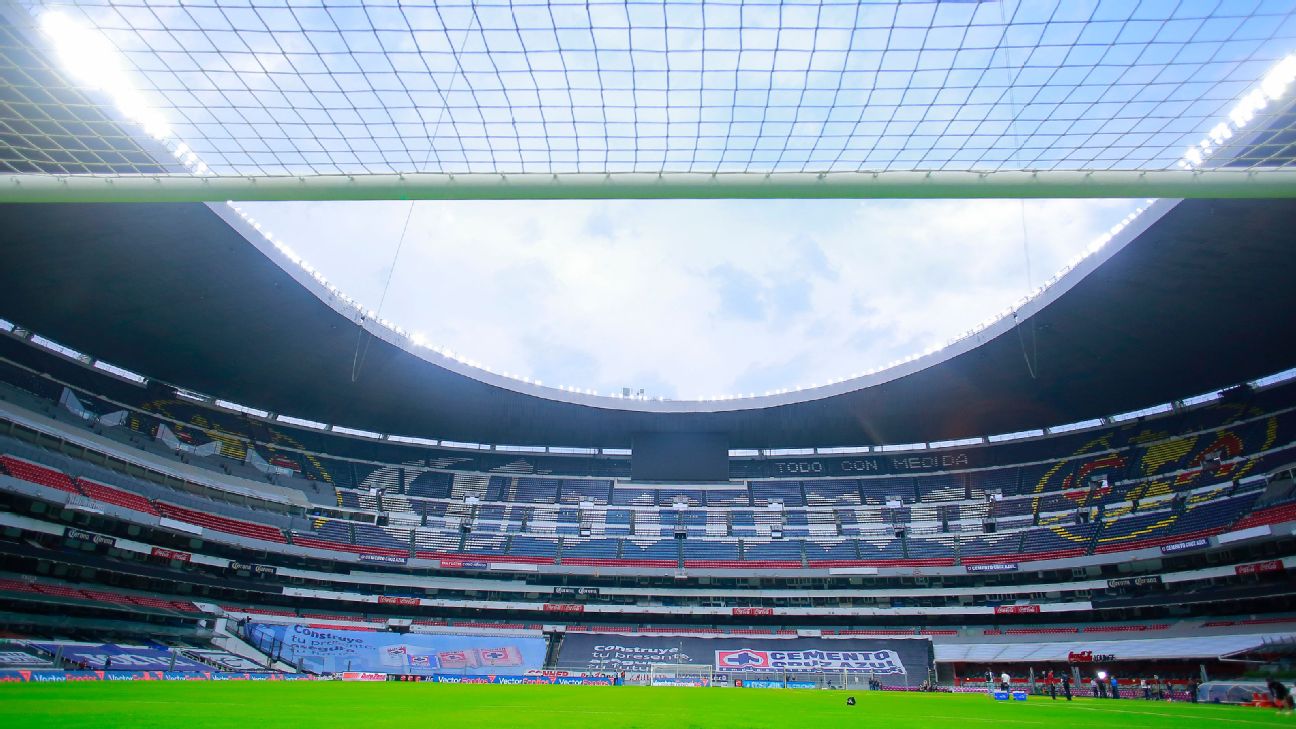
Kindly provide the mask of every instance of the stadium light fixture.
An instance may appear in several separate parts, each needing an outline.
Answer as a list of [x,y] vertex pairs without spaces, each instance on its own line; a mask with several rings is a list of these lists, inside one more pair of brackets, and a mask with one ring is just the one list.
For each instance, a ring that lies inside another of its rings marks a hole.
[[62,66],[81,83],[107,94],[117,109],[127,120],[138,125],[151,137],[165,146],[172,155],[189,173],[202,176],[211,171],[191,147],[174,137],[173,130],[163,114],[151,106],[132,80],[120,53],[103,34],[74,20],[61,11],[51,10],[42,13],[38,20],[40,28],[49,39]]
[[1272,103],[1282,99],[1289,87],[1296,79],[1296,53],[1285,57],[1268,72],[1255,88],[1240,100],[1229,113],[1227,118],[1214,125],[1200,141],[1186,150],[1178,165],[1182,170],[1194,170],[1204,164],[1207,159],[1237,133],[1242,131],[1257,115]]

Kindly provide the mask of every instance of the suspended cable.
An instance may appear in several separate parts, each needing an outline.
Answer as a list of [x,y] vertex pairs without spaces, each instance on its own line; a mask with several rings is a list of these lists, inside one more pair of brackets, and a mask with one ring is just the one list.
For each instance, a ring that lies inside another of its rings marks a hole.
[[[406,237],[414,208],[414,200],[410,200],[409,205],[400,236],[375,312],[375,316],[380,318]],[[364,327],[365,317],[363,313],[358,323],[357,337],[350,382],[355,383],[358,379],[372,336]]]

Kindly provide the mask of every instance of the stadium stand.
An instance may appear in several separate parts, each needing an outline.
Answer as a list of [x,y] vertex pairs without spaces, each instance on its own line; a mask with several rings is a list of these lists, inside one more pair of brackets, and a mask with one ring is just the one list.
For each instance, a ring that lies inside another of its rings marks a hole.
[[[1023,563],[1116,567],[1132,554],[1205,539],[1182,556],[1184,575],[1211,568],[1203,559],[1223,533],[1296,521],[1294,493],[1273,475],[1296,460],[1291,399],[1281,387],[1245,414],[1211,405],[1139,424],[1104,426],[1089,436],[985,446],[976,466],[905,476],[751,478],[707,486],[638,484],[622,476],[499,474],[423,457],[385,461],[339,457],[319,435],[210,415],[194,403],[170,403],[167,413],[185,412],[187,427],[172,423],[194,443],[222,442],[215,456],[179,455],[141,440],[153,411],[134,411],[138,425],[93,434],[103,454],[94,464],[72,449],[42,447],[19,436],[43,401],[10,379],[0,385],[0,396],[26,407],[0,414],[13,425],[0,439],[0,493],[15,514],[29,514],[32,500],[97,506],[74,537],[32,515],[16,522],[28,545],[98,544],[84,559],[109,559],[111,583],[51,580],[22,568],[0,578],[0,597],[35,606],[55,603],[131,620],[227,615],[383,632],[391,617],[405,617],[425,629],[500,631],[534,629],[560,615],[567,630],[654,635],[778,635],[791,624],[841,636],[911,635],[945,639],[1013,640],[1084,635],[1125,637],[1264,629],[1291,624],[1261,615],[1184,622],[1179,618],[1131,620],[1134,609],[1156,613],[1164,599],[1158,587],[1123,588],[1121,597],[1092,597],[1093,586],[1058,570],[1043,588],[1014,573]],[[942,608],[956,613],[904,625],[848,625],[797,613],[798,606],[837,610],[877,610],[877,601],[849,590],[855,571],[875,575],[888,594],[885,610]],[[1184,594],[1208,603],[1232,600],[1276,569],[1257,552],[1252,566],[1218,586],[1208,577],[1186,577]],[[190,595],[135,574],[100,551],[108,536],[152,543],[140,548],[151,569],[171,570]],[[288,468],[250,492],[221,490],[253,482],[225,469],[250,446]],[[729,624],[791,610],[778,625],[675,623],[669,610],[722,609]],[[654,575],[709,575],[723,585],[716,596],[651,582]],[[1025,603],[1101,615],[1062,626],[1016,610]],[[983,571],[1016,601],[959,588]],[[773,597],[755,601],[743,593],[749,575],[772,579]],[[48,417],[59,438],[89,438],[82,424]],[[262,591],[288,586],[276,572],[294,569],[298,599]],[[245,439],[241,451],[206,433],[218,424]],[[795,574],[820,580],[824,596],[789,587]],[[961,609],[994,610],[996,625],[983,625]],[[292,441],[321,449],[272,452],[268,444]],[[425,584],[408,566],[450,575]],[[518,587],[508,578],[524,568],[537,584]],[[916,574],[933,581],[931,588],[901,584]],[[230,554],[241,564],[235,579],[225,569]],[[1203,465],[1224,444],[1227,458]],[[1173,438],[1145,437],[1144,432],[1177,433]],[[129,649],[133,642],[97,642]],[[455,608],[461,599],[482,607]],[[617,625],[596,622],[617,614]],[[213,666],[186,653],[194,665]]]

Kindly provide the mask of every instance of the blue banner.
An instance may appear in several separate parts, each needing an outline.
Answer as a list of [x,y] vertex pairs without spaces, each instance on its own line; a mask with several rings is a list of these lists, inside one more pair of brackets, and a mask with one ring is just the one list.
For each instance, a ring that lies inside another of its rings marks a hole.
[[73,643],[42,643],[31,644],[51,654],[61,655],[63,659],[82,666],[87,669],[106,669],[112,672],[149,671],[203,671],[211,668],[163,648],[144,646],[124,646],[113,644]]
[[790,681],[768,680],[742,680],[740,684],[742,688],[777,688],[800,689],[814,689],[818,687],[813,681]]
[[367,672],[408,675],[444,674],[461,676],[522,675],[529,670],[542,668],[546,651],[546,642],[542,637],[480,636],[335,630],[297,625],[252,624],[250,631],[256,644],[267,647],[273,645],[277,657],[304,670],[316,673]]
[[276,680],[314,680],[313,676],[302,674],[207,672],[124,671],[80,670],[0,670],[0,683],[28,682],[32,683],[51,682],[120,681],[150,681],[247,680],[259,681]]
[[993,563],[989,564],[977,564],[965,565],[965,570],[970,573],[982,572],[987,573],[1016,572],[1019,568],[1018,563]]
[[1196,538],[1177,542],[1161,546],[1160,550],[1163,554],[1167,554],[1194,549],[1204,548],[1209,546],[1209,539],[1205,538]]

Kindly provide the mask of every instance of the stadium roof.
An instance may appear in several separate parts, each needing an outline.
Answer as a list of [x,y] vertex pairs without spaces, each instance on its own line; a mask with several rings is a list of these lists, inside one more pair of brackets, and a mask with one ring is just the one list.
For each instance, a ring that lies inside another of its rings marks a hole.
[[624,447],[642,430],[727,433],[731,447],[799,447],[924,442],[1025,430],[1110,415],[1225,387],[1296,365],[1290,312],[1296,308],[1296,256],[1291,255],[1291,231],[1296,229],[1296,203],[1280,200],[1192,201],[1156,203],[1113,241],[1011,317],[932,355],[856,380],[779,395],[721,402],[624,400],[566,392],[510,380],[410,345],[370,320],[362,327],[300,268],[275,265],[262,250],[275,251],[227,207],[196,204],[0,205],[0,229],[6,230],[5,265],[0,275],[0,314],[43,335],[118,365],[220,398],[301,418],[387,433],[484,443]]

